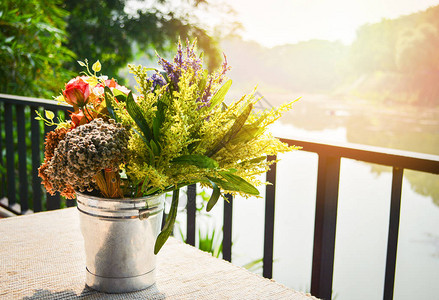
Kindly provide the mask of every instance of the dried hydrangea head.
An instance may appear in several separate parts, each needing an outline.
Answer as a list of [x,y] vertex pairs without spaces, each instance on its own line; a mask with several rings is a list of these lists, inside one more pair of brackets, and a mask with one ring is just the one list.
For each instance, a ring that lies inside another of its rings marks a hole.
[[[64,139],[68,131],[66,128],[58,128],[53,131],[48,132],[46,136],[45,143],[45,158],[43,163],[38,170],[38,174],[42,179],[42,183],[45,187],[47,192],[53,195],[56,191],[53,187],[51,180],[46,174],[46,170],[50,161],[54,155],[55,150],[57,147],[60,141]],[[70,186],[65,186],[60,192],[62,196],[69,198],[74,198],[74,189]]]
[[61,191],[67,186],[71,186],[75,190],[82,192],[86,191],[90,192],[95,189],[95,175],[103,170],[110,170],[117,171],[122,163],[125,163],[127,155],[127,145],[129,137],[127,130],[120,124],[110,119],[107,123],[101,119],[96,119],[87,124],[79,126],[67,133],[64,139],[60,141],[47,167],[44,172],[50,180],[55,191]]

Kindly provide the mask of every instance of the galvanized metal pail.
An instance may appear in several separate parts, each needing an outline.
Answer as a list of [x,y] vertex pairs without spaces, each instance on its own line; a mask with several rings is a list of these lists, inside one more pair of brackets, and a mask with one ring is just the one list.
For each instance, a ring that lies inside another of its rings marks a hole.
[[112,293],[120,293],[136,291],[148,288],[155,283],[155,274],[156,258],[154,254],[154,245],[161,226],[165,194],[138,198],[112,199],[95,197],[77,192],[77,207],[80,213],[80,225],[84,239],[86,258],[86,284],[93,289],[103,292]]

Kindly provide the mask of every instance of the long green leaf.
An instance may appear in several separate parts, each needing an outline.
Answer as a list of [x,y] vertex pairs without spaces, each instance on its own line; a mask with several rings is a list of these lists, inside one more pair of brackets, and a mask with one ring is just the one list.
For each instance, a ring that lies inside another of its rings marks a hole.
[[113,94],[110,88],[106,86],[105,85],[104,90],[105,100],[107,109],[111,118],[115,120],[117,122],[119,122],[117,115],[115,114],[114,109],[112,103],[113,99]]
[[247,194],[254,195],[259,195],[259,191],[251,184],[242,178],[229,172],[220,172],[220,175],[229,183],[233,185],[241,191]]
[[224,83],[219,90],[215,93],[211,99],[210,103],[209,110],[211,110],[218,105],[218,104],[223,102],[226,95],[230,88],[232,84],[232,80],[229,79],[229,80]]
[[214,177],[209,177],[208,176],[209,182],[204,182],[207,183],[213,182],[224,190],[233,191],[237,191],[241,190],[237,186],[222,179]]
[[220,194],[220,189],[215,183],[211,181],[212,186],[213,190],[212,194],[207,204],[206,211],[208,212],[214,207],[218,200],[221,193]]
[[115,98],[119,101],[122,102],[126,102],[127,95],[121,91],[115,88],[113,90]]
[[176,218],[178,205],[179,195],[179,189],[173,191],[171,208],[166,220],[165,226],[158,236],[154,247],[154,254],[157,254],[172,233],[174,226]]
[[140,129],[145,138],[149,141],[153,138],[151,130],[146,121],[144,117],[140,108],[134,100],[132,93],[133,92],[130,92],[126,100],[126,107],[128,112],[135,122]]
[[159,141],[160,135],[160,130],[164,120],[165,115],[164,114],[164,113],[166,106],[164,102],[160,100],[159,100],[157,104],[157,109],[155,117],[153,120],[153,131],[154,139],[157,141]]
[[147,149],[148,153],[150,159],[149,164],[150,165],[154,166],[154,151],[152,150],[150,145],[147,140],[144,136],[144,135],[140,133],[137,129],[133,128],[133,131],[139,135],[142,139],[144,142]]
[[242,128],[230,141],[231,144],[246,143],[253,139],[253,138],[257,137],[261,130],[257,125],[249,124],[245,124]]
[[250,271],[252,271],[254,272],[262,268],[263,264],[263,258],[261,258],[250,262],[242,266],[244,268]]
[[261,162],[266,160],[267,158],[267,156],[262,156],[249,160],[240,162],[241,165],[246,163],[257,164]]
[[172,160],[172,163],[181,164],[187,164],[196,166],[200,168],[203,168],[214,169],[218,167],[218,163],[213,159],[204,155],[198,154],[195,154],[191,155],[184,155],[176,158]]
[[253,103],[249,103],[240,115],[238,116],[233,124],[226,134],[222,137],[222,139],[218,141],[212,149],[205,154],[210,157],[216,153],[227,144],[230,140],[234,138],[242,128],[243,127],[251,112],[253,107]]
[[155,156],[159,156],[161,151],[160,147],[157,143],[153,142],[155,141],[153,140],[150,141],[151,148]]

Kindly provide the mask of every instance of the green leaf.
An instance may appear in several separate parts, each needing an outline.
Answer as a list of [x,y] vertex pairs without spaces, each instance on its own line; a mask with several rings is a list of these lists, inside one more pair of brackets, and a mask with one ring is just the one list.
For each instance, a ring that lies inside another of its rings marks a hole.
[[113,94],[110,88],[106,86],[105,85],[104,90],[105,100],[107,109],[111,118],[118,122],[119,120],[117,116],[114,111],[114,109],[112,103]]
[[134,100],[132,93],[133,92],[130,92],[126,100],[126,107],[128,112],[137,125],[140,129],[144,136],[148,141],[152,139],[153,138],[151,130],[146,121],[140,108]]
[[45,111],[45,115],[47,119],[52,120],[54,119],[55,115],[52,111],[46,110]]
[[211,181],[212,186],[213,190],[212,194],[207,204],[206,211],[208,212],[214,207],[218,200],[220,195],[221,195],[220,190],[220,189],[215,183]]
[[179,195],[179,189],[173,191],[171,208],[166,220],[165,226],[158,236],[154,247],[154,254],[157,254],[172,233],[174,226],[176,218],[178,205]]
[[121,91],[115,88],[113,89],[114,97],[120,102],[124,102],[126,101],[127,95]]
[[210,103],[209,110],[213,109],[213,108],[224,101],[224,99],[232,84],[232,80],[229,79],[228,81],[224,83],[221,87],[215,94],[211,99]]
[[153,120],[153,132],[154,138],[157,142],[159,140],[160,136],[160,130],[162,125],[165,118],[164,112],[166,107],[166,105],[163,101],[159,100],[157,104],[157,109],[155,117]]
[[151,140],[150,143],[152,152],[153,152],[155,156],[159,156],[160,154],[160,149],[159,145],[154,142],[154,140]]
[[230,183],[222,179],[214,177],[210,177],[210,176],[208,177],[209,181],[204,183],[208,183],[213,182],[217,185],[220,186],[223,190],[234,191],[239,191],[239,188],[233,184]]
[[234,138],[243,127],[251,112],[253,108],[253,104],[249,103],[243,111],[236,119],[234,123],[228,131],[222,138],[222,139],[218,141],[212,149],[205,154],[210,157],[216,153],[222,148],[231,140]]
[[263,128],[259,128],[257,125],[251,124],[247,124],[242,127],[242,128],[230,141],[231,144],[246,143],[259,135]]
[[252,271],[254,272],[262,268],[263,264],[263,258],[261,258],[250,262],[242,266],[244,268],[250,271]]
[[267,156],[262,156],[260,157],[259,157],[249,160],[241,162],[240,164],[243,164],[248,162],[252,164],[257,164],[261,162],[266,160],[267,158]]
[[229,172],[220,172],[220,175],[229,183],[237,188],[237,190],[251,195],[259,195],[259,191],[251,184],[242,178]]
[[214,169],[218,167],[218,162],[215,161],[215,160],[204,155],[199,154],[195,154],[193,155],[184,155],[176,158],[172,160],[172,163],[181,164],[188,164],[196,166],[200,168],[203,168]]

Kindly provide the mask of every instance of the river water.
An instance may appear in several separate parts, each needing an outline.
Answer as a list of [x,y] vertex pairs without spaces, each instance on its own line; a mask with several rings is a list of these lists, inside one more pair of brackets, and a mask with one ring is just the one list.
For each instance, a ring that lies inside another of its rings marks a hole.
[[[345,159],[341,162],[334,270],[333,299],[341,300],[354,299],[382,299],[384,282],[391,186],[391,168]],[[274,135],[287,138],[356,143],[439,155],[439,110],[427,108],[397,107],[392,104],[372,104],[366,101],[339,100],[319,95],[304,96],[279,123],[271,128]],[[277,179],[273,279],[287,286],[302,291],[310,291],[317,170],[317,154],[300,151],[279,156],[281,160],[277,167]],[[405,170],[403,184],[394,299],[434,299],[439,293],[439,176]],[[234,200],[232,263],[240,265],[262,258],[263,253],[264,199],[251,198]],[[214,223],[222,223],[222,206],[218,205],[213,209]],[[279,103],[294,98],[289,95],[266,95],[267,99],[276,99]]]

